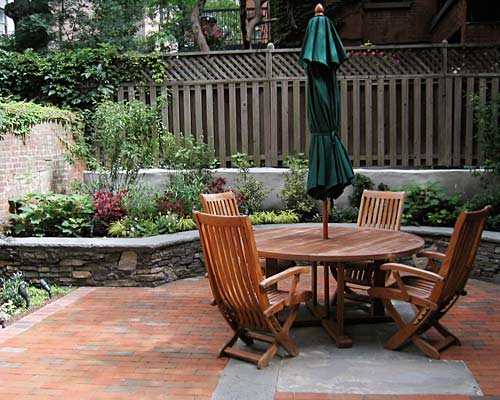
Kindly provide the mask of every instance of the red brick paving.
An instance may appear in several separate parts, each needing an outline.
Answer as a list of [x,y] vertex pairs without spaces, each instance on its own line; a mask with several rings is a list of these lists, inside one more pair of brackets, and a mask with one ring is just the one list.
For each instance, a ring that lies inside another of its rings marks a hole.
[[[15,323],[10,327],[0,331],[0,393],[13,399],[59,399],[71,397],[77,399],[210,399],[228,359],[217,359],[218,349],[229,334],[229,330],[215,308],[209,305],[210,297],[207,279],[200,278],[175,282],[158,288],[82,288]],[[462,339],[463,347],[453,347],[444,352],[443,359],[464,360],[487,396],[500,396],[500,286],[472,280],[468,286],[469,295],[461,299],[443,322]],[[342,395],[302,393],[276,393],[275,400],[432,400],[466,400],[467,396],[432,396]]]

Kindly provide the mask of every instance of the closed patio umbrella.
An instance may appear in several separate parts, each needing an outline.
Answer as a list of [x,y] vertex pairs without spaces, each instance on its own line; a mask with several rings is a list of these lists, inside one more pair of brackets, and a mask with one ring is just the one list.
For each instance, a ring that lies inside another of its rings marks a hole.
[[340,196],[343,192],[344,188],[353,183],[354,173],[348,155],[338,136],[338,130],[340,121],[339,88],[336,76],[336,71],[347,58],[345,50],[330,19],[323,15],[323,5],[317,4],[315,11],[315,16],[309,22],[299,60],[305,70],[307,77],[307,108],[308,122],[311,133],[309,153],[309,170],[307,182],[307,193],[315,199],[323,200],[323,237],[328,239],[328,198],[332,201]]

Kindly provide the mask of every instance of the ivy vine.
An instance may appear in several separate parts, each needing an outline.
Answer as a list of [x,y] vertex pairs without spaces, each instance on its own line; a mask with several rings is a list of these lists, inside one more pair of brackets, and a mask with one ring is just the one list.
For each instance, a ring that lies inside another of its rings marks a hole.
[[4,137],[7,132],[24,138],[30,134],[32,127],[43,122],[52,122],[61,124],[66,126],[70,126],[74,132],[78,132],[81,128],[81,118],[76,114],[70,111],[62,110],[52,106],[44,106],[30,102],[26,102],[4,101],[0,99],[0,140]]

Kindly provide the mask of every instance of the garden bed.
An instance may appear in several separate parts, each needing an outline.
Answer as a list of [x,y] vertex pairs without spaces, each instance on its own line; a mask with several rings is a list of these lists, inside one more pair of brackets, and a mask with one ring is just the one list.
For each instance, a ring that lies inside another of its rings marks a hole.
[[[43,278],[57,284],[65,286],[155,286],[180,279],[204,274],[201,250],[197,230],[144,238],[128,238],[120,239],[102,238],[22,238],[0,239],[0,275],[11,275],[15,272],[22,271],[27,279],[38,279]],[[484,232],[472,275],[474,278],[500,283],[500,233],[492,232]],[[428,246],[433,244],[441,251],[445,251],[452,232],[451,228],[410,227],[402,229],[424,237]],[[264,225],[255,229],[265,229]]]

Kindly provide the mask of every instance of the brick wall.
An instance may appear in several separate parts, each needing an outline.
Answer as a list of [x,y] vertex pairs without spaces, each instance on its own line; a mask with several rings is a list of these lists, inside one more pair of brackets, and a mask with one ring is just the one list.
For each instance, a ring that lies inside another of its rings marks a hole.
[[464,41],[470,43],[500,43],[500,24],[466,24],[464,28]]
[[70,165],[65,158],[66,151],[60,139],[71,140],[71,131],[59,125],[51,123],[44,123],[34,127],[30,135],[23,139],[8,133],[0,141],[0,221],[8,216],[8,198],[32,192],[44,192],[51,191],[59,193],[65,193],[73,180],[81,180],[83,169],[80,165]]

